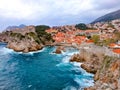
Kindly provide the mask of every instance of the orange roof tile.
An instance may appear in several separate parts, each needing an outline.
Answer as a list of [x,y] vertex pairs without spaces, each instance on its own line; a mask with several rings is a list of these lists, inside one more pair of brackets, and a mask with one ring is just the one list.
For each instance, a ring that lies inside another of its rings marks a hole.
[[93,43],[93,40],[87,40],[86,43]]
[[114,47],[118,44],[112,43],[108,46],[110,47]]
[[120,54],[120,49],[113,49],[113,52],[119,54]]

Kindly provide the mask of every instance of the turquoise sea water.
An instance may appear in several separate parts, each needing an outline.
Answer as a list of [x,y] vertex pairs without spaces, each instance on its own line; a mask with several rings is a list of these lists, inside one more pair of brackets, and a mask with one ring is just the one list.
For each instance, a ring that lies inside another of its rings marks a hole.
[[69,62],[69,59],[71,55],[78,52],[77,50],[73,49],[69,49],[65,52],[59,55],[53,53],[53,52],[55,49],[55,47],[45,47],[44,49],[37,52],[33,52],[25,54],[21,53],[15,52],[12,50],[6,48],[6,44],[2,44],[1,42],[0,47],[0,90],[82,90],[82,88],[93,85],[93,75],[85,72],[86,71],[80,68],[80,64],[75,62],[73,63]]

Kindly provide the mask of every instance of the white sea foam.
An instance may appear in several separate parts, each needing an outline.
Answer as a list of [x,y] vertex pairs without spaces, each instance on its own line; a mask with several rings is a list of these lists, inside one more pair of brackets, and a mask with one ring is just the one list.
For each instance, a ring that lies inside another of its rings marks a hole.
[[60,63],[55,66],[61,66],[62,64],[62,66],[67,64],[70,63],[69,59],[70,61],[70,56],[64,56],[64,57],[61,62],[62,63]]
[[18,52],[14,52],[20,54],[33,55],[35,53],[43,52],[45,49],[45,48],[42,49],[37,51],[27,52],[29,53]]
[[80,67],[82,63],[76,62],[70,62],[75,66]]
[[4,47],[0,49],[0,54],[4,55],[5,54],[12,53],[14,51],[11,49],[9,49],[5,47]]
[[75,87],[71,86],[67,86],[67,87],[62,90],[79,90]]
[[[63,56],[63,60],[62,58],[61,63],[57,64],[56,66],[64,65],[65,64],[70,63],[70,59],[72,55],[79,53],[79,51],[78,50],[74,51],[76,50],[72,51],[68,50],[66,52],[62,51],[62,54],[58,54]],[[77,63],[76,64],[77,66]]]
[[25,54],[32,55],[35,53],[36,53],[42,52],[46,49],[44,48],[41,50],[30,52],[26,53],[20,52],[16,52],[12,49],[11,49],[4,47],[0,49],[0,52],[2,55],[10,53]]
[[[76,51],[74,50],[75,51],[70,50],[69,52],[69,50],[65,52],[62,51],[63,58],[60,64],[56,65],[58,66],[62,66],[70,64],[69,63],[73,65],[72,70],[76,70],[74,71],[79,72],[81,73],[79,75],[75,74],[73,77],[73,79],[79,86],[80,87],[69,86],[71,85],[67,86],[65,86],[67,87],[62,90],[81,90],[86,87],[93,86],[94,84],[94,80],[91,79],[94,75],[86,72],[85,70],[80,67],[82,63],[76,62],[70,62],[70,59],[72,55],[80,53],[79,52],[77,49]],[[83,75],[83,77],[80,76]],[[89,76],[90,78],[90,79],[88,78]]]
[[78,84],[79,84],[80,87],[87,87],[95,85],[94,84],[94,80],[90,80],[83,78],[78,78],[80,77],[76,75],[76,78],[75,76],[74,81]]
[[28,52],[28,54],[32,54],[42,52],[46,49],[44,47],[43,49],[36,51]]
[[79,53],[79,51],[75,51],[71,52],[73,51],[69,51],[63,52],[62,50],[62,55],[66,55],[71,56],[75,54]]
[[70,57],[69,56],[65,56],[62,60],[62,63],[69,63]]

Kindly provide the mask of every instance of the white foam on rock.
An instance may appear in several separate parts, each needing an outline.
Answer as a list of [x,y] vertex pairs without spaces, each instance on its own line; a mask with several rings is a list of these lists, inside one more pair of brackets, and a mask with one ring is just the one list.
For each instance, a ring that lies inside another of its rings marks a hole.
[[0,49],[0,54],[4,55],[10,53],[15,52],[11,49],[9,49],[5,47],[4,47]]
[[21,52],[17,52],[12,49],[11,49],[4,47],[0,49],[0,54],[4,55],[10,53],[25,54],[28,55],[34,55],[32,54],[42,52],[46,49],[44,48],[40,50],[31,52],[25,53]]
[[80,67],[82,63],[78,62],[70,62],[75,66]]
[[33,55],[35,53],[43,52],[45,49],[45,48],[42,49],[37,51],[27,52],[29,53],[19,52],[14,52],[20,54]]
[[[61,62],[61,63],[56,66],[60,66],[63,65],[61,66],[65,65],[69,64],[69,63],[73,65],[74,66],[73,69],[74,70],[77,72],[80,72],[82,74],[80,75],[76,75],[78,74],[74,75],[73,80],[80,86],[77,88],[73,86],[67,86],[62,90],[83,90],[83,88],[91,86],[95,85],[94,84],[94,80],[91,78],[95,75],[86,72],[85,70],[80,67],[82,63],[76,62],[70,62],[70,59],[72,55],[77,54],[80,52],[78,51],[72,51],[74,52],[70,51],[65,51],[67,52],[62,52],[62,54],[64,57]],[[82,75],[83,75],[83,78],[79,77]]]
[[90,79],[92,80],[84,78],[78,78],[80,77],[76,75],[76,78],[75,76],[74,80],[79,86],[84,88],[85,87],[89,87],[94,85],[94,80]]

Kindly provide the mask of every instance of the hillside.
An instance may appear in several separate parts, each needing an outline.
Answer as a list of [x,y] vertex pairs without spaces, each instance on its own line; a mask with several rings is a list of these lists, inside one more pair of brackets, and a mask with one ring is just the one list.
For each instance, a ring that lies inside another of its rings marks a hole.
[[22,28],[16,28],[16,29],[14,28],[13,30],[7,31],[0,33],[0,42],[5,42],[9,43],[7,45],[8,48],[15,50],[13,51],[23,52],[38,51],[36,50],[43,49],[41,48],[45,45],[51,44],[53,41],[50,34],[48,34],[44,31],[47,29],[49,29],[49,26],[41,25],[37,26],[27,26],[21,29]]
[[117,11],[109,13],[105,15],[98,18],[94,21],[91,23],[101,22],[112,21],[110,20],[120,19],[120,10],[117,10]]

